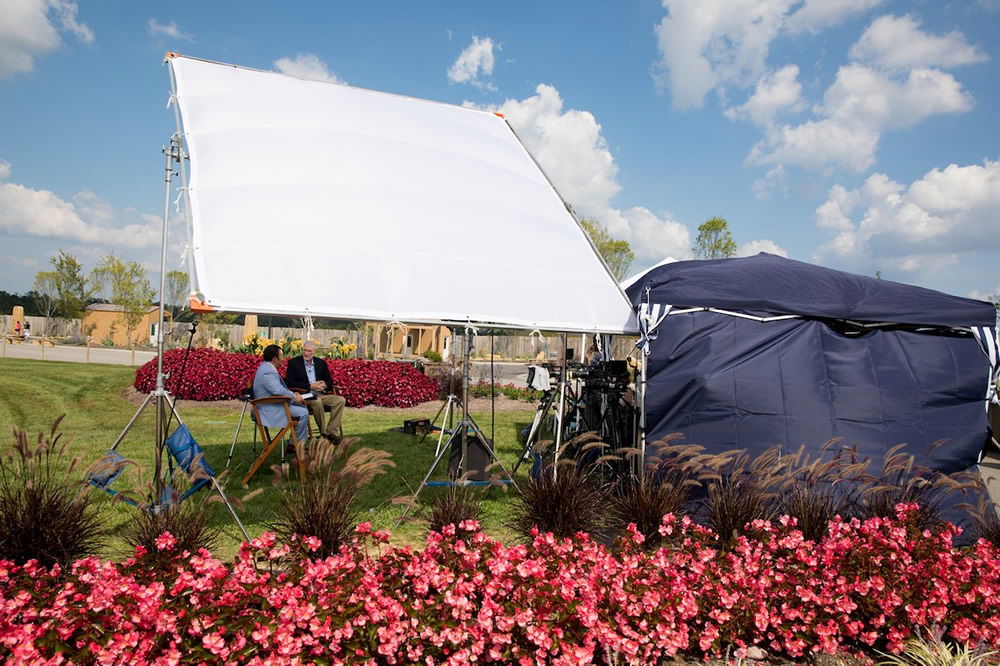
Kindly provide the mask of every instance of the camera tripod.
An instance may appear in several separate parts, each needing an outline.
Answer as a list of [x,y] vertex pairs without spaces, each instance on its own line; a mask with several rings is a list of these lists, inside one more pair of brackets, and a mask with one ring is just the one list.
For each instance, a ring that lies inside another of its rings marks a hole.
[[[434,419],[435,420],[445,413],[434,459],[412,497],[414,504],[422,489],[429,485],[489,485],[494,482],[486,479],[466,480],[459,478],[468,473],[477,473],[481,476],[485,476],[488,467],[496,463],[508,478],[503,482],[509,482],[517,489],[516,483],[496,454],[491,441],[487,439],[468,411],[468,406],[471,345],[469,327],[463,333],[464,348],[462,398],[451,392]],[[467,469],[470,463],[470,445],[482,449],[492,462],[480,469]],[[451,450],[451,458],[449,462],[449,481],[431,482],[430,479],[445,454]],[[461,417],[452,429],[446,442],[442,441],[445,431],[444,425],[461,409]],[[395,524],[397,528],[407,514],[409,507],[406,506]],[[454,374],[453,372],[450,387],[454,389]]]

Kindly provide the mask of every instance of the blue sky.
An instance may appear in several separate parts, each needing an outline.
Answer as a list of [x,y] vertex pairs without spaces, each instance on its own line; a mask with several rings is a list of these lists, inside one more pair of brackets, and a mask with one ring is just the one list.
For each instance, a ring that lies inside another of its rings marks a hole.
[[[502,110],[577,213],[597,220],[634,246],[637,270],[668,256],[687,258],[698,225],[711,216],[726,217],[743,254],[764,250],[819,264],[977,297],[1000,293],[1000,40],[1000,0],[894,2],[890,0],[645,0],[626,2],[468,3],[243,3],[6,0],[0,27],[0,290],[25,291],[59,248],[75,254],[89,267],[108,252],[158,268],[159,220],[163,206],[161,146],[173,130],[163,56],[166,51],[436,100]],[[169,254],[170,268],[179,267],[178,234]]]

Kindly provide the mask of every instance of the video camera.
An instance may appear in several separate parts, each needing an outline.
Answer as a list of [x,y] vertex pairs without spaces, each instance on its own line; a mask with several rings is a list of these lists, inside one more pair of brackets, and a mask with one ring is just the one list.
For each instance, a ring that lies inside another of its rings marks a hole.
[[627,362],[623,360],[612,360],[608,361],[601,361],[574,369],[575,377],[582,380],[587,389],[608,392],[626,390],[630,381],[630,376]]

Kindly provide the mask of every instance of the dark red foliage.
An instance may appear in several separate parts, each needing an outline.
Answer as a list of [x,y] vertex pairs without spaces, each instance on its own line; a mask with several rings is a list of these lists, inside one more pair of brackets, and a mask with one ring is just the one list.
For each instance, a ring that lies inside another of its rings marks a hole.
[[[408,407],[437,398],[438,389],[437,382],[418,371],[408,364],[384,361],[348,360],[326,359],[337,393],[345,397],[348,406],[358,407],[372,404],[389,407]],[[166,387],[175,398],[205,401],[235,399],[252,379],[261,361],[260,357],[249,354],[232,353],[206,348],[191,349],[183,375],[181,373],[185,350],[181,349],[167,350],[164,355],[164,370],[167,374]],[[148,394],[155,386],[156,358],[137,369],[134,385],[137,390]],[[279,372],[284,375],[284,363]]]

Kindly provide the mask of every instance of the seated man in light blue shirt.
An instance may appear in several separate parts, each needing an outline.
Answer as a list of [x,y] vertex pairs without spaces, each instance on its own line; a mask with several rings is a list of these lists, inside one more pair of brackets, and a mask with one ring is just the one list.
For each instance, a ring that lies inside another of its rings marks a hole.
[[[263,352],[263,360],[256,373],[253,383],[253,395],[255,399],[270,396],[284,396],[290,398],[293,404],[289,405],[292,418],[298,420],[295,430],[298,441],[304,445],[308,437],[308,409],[302,405],[303,400],[300,395],[289,390],[278,373],[282,360],[281,348],[276,345],[268,345]],[[284,404],[259,404],[258,409],[263,426],[270,428],[283,428],[288,424]]]

